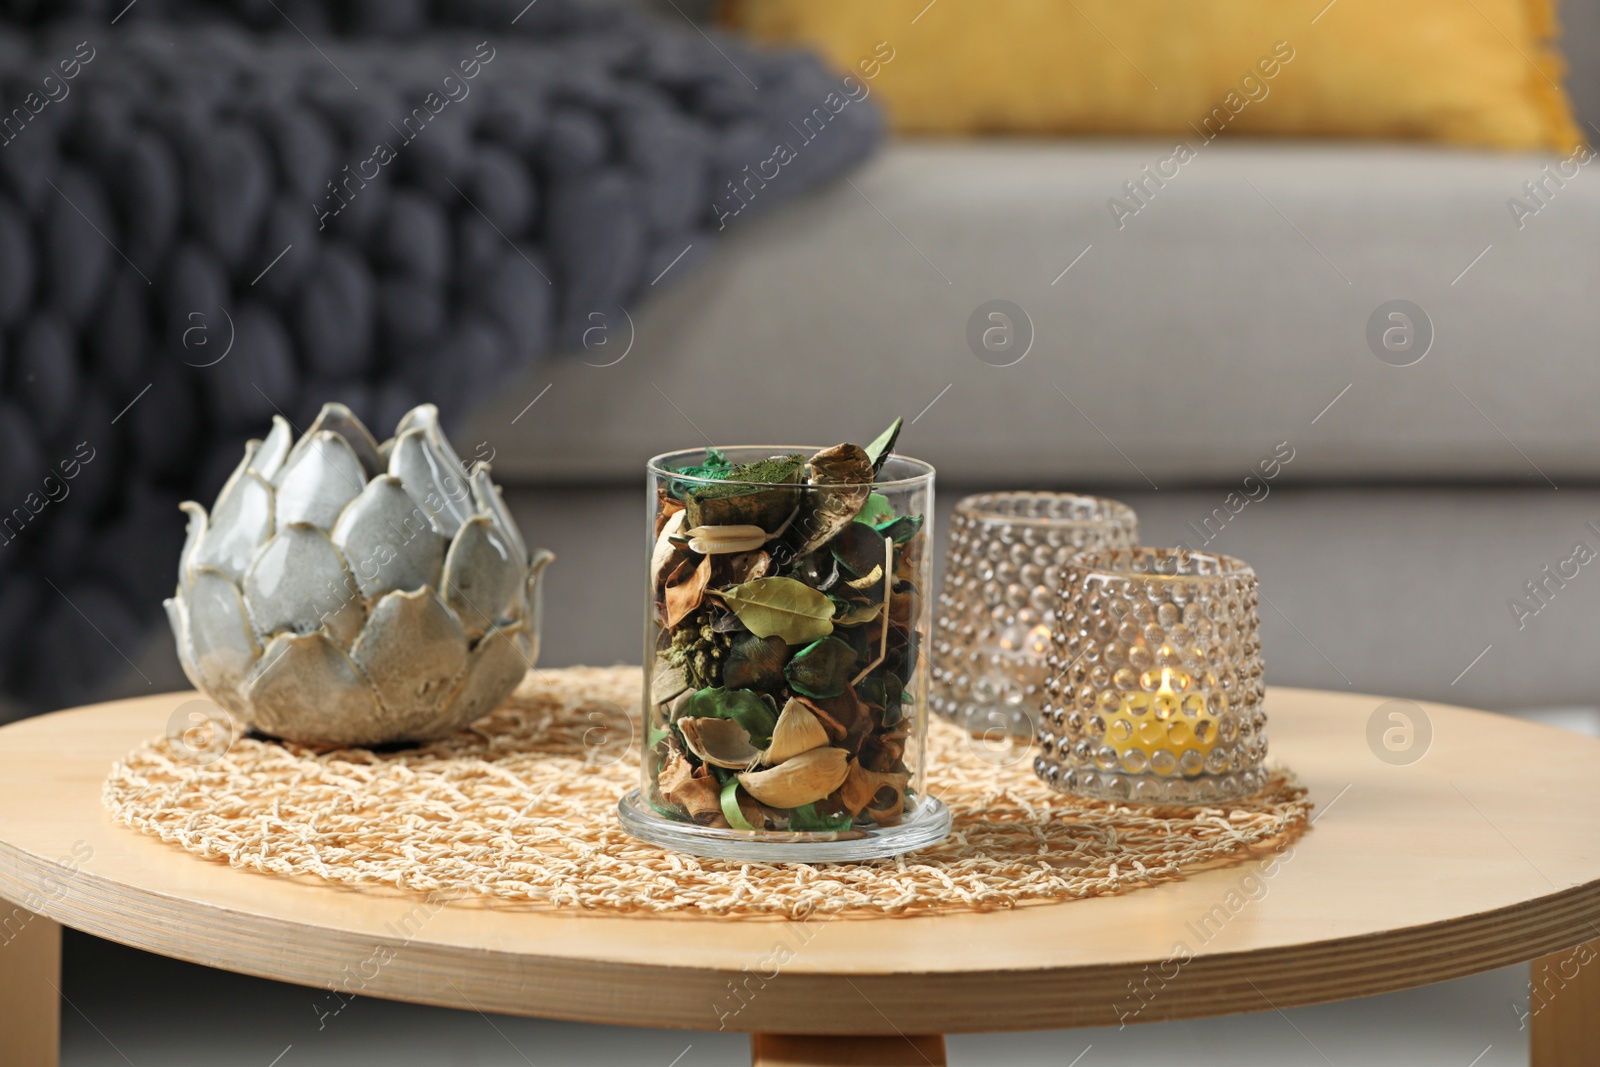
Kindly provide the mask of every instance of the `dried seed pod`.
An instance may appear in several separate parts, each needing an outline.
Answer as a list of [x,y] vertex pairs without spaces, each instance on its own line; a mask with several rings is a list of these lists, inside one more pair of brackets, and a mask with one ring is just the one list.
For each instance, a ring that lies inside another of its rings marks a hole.
[[771,743],[761,757],[761,764],[768,766],[780,764],[796,756],[828,744],[830,735],[813,712],[797,700],[791,698],[784,707],[773,730]]
[[793,808],[823,799],[840,786],[848,773],[848,753],[841,749],[828,747],[811,749],[767,770],[743,773],[738,776],[741,786],[759,802],[777,808]]
[[763,753],[753,745],[746,730],[733,720],[717,718],[685,718],[678,721],[677,725],[688,748],[703,761],[726,769],[743,770],[754,765]]
[[882,800],[882,811],[893,807],[893,799],[879,795],[887,788],[902,797],[910,775],[904,772],[894,773],[884,773],[871,770],[852,760],[846,778],[837,795],[840,802],[854,817],[876,800]]
[[706,555],[741,553],[760,549],[771,536],[761,527],[752,525],[726,525],[722,526],[697,526],[687,531],[690,550]]

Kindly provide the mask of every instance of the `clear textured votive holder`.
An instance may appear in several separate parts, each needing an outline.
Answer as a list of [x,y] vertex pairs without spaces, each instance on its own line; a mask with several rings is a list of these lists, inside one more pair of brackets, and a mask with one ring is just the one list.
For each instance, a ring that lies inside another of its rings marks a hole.
[[950,813],[924,786],[931,564],[934,470],[919,460],[891,454],[867,482],[843,478],[863,461],[860,448],[752,446],[659,455],[647,465],[644,729],[641,786],[621,800],[618,816],[631,835],[654,844],[713,858],[757,862],[849,861],[892,856],[937,842],[949,832]]
[[1064,567],[1035,770],[1045,782],[1062,791],[1102,799],[1162,804],[1205,804],[1250,796],[1266,784],[1267,733],[1259,633],[1257,576],[1247,564],[1229,557],[1181,549],[1141,548],[1086,552]]
[[980,494],[963,498],[954,509],[938,609],[931,691],[931,710],[976,734],[999,734],[1031,741],[1039,729],[1062,568],[1081,551],[1137,546],[1138,530],[1134,509],[1118,501],[1068,493],[1023,491]]

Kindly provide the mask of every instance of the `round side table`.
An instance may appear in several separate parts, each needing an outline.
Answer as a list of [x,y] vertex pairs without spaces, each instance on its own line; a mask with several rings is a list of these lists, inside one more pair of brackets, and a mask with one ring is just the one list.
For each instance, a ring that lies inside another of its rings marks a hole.
[[756,1064],[944,1064],[944,1033],[1112,1025],[1283,1008],[1397,990],[1549,956],[1564,986],[1530,1018],[1534,1067],[1600,1063],[1600,968],[1566,968],[1575,947],[1600,938],[1600,742],[1483,712],[1432,704],[1415,705],[1431,722],[1431,749],[1408,765],[1369,741],[1369,722],[1384,698],[1277,688],[1269,691],[1274,756],[1298,771],[1317,804],[1315,827],[1286,851],[1129,894],[987,914],[780,923],[601,916],[426,904],[416,897],[359,892],[230,869],[113,824],[99,802],[101,783],[112,761],[165,728],[170,713],[193,694],[168,694],[59,712],[0,728],[0,895],[12,902],[0,918],[0,1010],[10,1064],[56,1064],[61,924],[134,947],[224,969],[337,991],[359,967],[362,994],[446,1006],[599,1023],[750,1032]]

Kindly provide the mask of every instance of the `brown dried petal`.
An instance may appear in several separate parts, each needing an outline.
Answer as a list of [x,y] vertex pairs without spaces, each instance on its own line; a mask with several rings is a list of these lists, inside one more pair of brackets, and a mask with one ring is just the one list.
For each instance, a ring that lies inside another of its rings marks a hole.
[[720,806],[720,795],[715,779],[701,769],[698,774],[681,753],[674,751],[669,756],[658,778],[658,786],[664,799],[685,809],[698,825],[712,825],[719,822],[725,823]]
[[711,576],[711,562],[709,557],[702,557],[698,565],[689,570],[693,558],[686,559],[672,575],[665,590],[666,624],[669,628],[675,626],[700,607]]

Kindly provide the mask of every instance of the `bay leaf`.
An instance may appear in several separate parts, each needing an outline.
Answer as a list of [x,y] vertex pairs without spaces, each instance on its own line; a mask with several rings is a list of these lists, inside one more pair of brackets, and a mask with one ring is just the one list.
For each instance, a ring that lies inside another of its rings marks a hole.
[[689,572],[690,563],[686,559],[670,579],[664,593],[666,609],[666,626],[671,629],[700,607],[711,575],[711,557],[703,557],[697,565]]
[[892,453],[904,421],[902,417],[897,417],[893,424],[864,449],[872,466],[874,477],[881,470],[885,461]]
[[833,605],[826,595],[792,578],[768,576],[715,592],[749,630],[758,637],[781,636],[787,644],[801,644],[814,641],[832,632]]
[[830,636],[814,642],[798,652],[785,668],[785,676],[793,690],[803,696],[815,698],[831,698],[845,692],[858,659],[856,651],[847,643],[836,637]]
[[770,700],[751,690],[712,687],[699,690],[691,695],[681,714],[674,714],[674,721],[683,718],[723,718],[733,720],[745,729],[755,747],[764,749],[770,744],[772,731],[777,721],[777,711]]
[[724,662],[722,679],[726,687],[738,689],[775,690],[784,683],[783,668],[788,658],[788,645],[781,636],[759,637],[753,634],[748,634],[734,641]]

